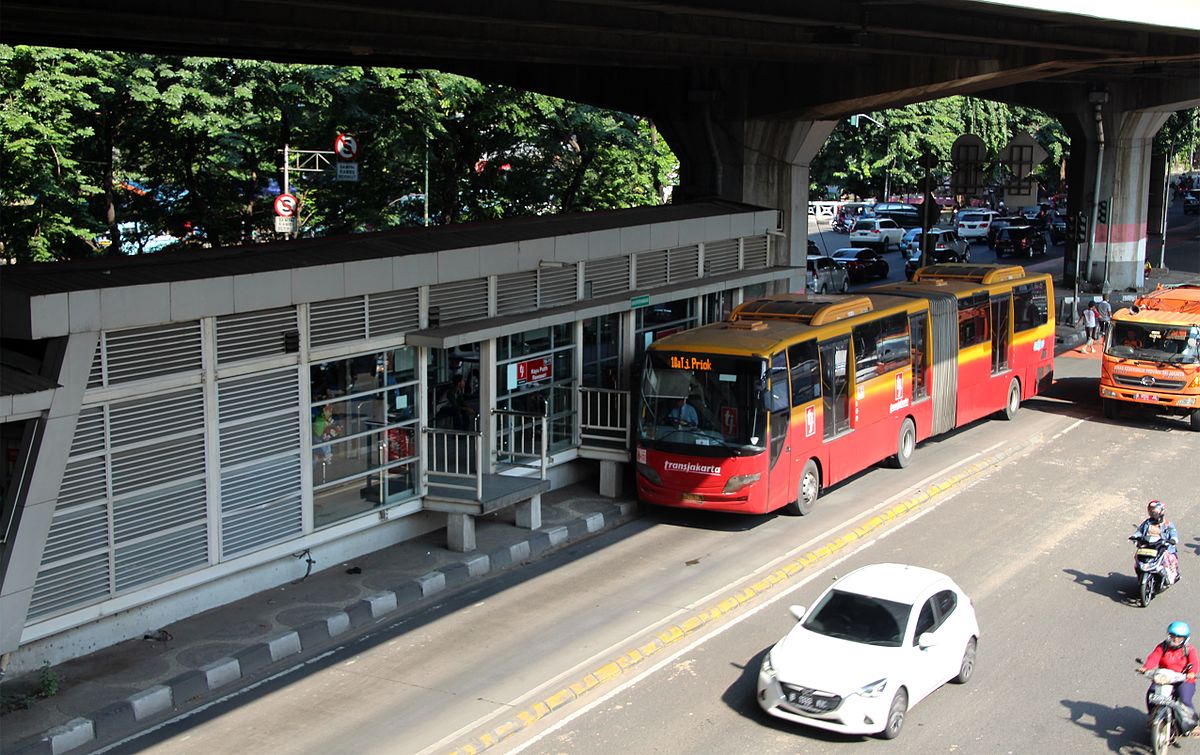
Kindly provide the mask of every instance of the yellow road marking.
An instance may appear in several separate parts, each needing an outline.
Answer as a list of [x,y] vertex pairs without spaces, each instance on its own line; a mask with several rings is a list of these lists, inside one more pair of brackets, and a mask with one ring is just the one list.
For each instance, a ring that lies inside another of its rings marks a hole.
[[626,653],[526,709],[515,713],[515,719],[507,721],[450,751],[450,755],[474,755],[495,746],[508,736],[535,725],[552,712],[638,666],[649,657],[688,637],[703,627],[749,603],[756,597],[782,584],[813,565],[835,555],[846,546],[865,537],[872,532],[905,516],[986,469],[1010,456],[1009,452],[1001,451],[975,463],[944,480],[916,493],[908,499],[854,527],[845,533],[772,572],[752,585],[720,600],[713,606],[659,632],[655,639]]

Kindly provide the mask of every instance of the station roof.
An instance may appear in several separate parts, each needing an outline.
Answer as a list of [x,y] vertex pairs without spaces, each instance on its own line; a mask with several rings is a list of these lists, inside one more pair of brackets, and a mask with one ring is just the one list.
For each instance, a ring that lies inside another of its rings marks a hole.
[[680,204],[518,218],[427,227],[413,227],[377,232],[215,248],[193,249],[134,256],[119,256],[74,261],[30,264],[0,268],[0,289],[7,295],[18,292],[30,296],[259,273],[348,262],[439,252],[631,227],[733,214],[772,211],[765,208],[717,199]]

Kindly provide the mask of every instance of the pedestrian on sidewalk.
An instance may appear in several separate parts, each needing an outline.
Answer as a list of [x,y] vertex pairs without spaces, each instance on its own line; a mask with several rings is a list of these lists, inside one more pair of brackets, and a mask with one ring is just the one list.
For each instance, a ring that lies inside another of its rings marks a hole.
[[1079,350],[1083,352],[1095,353],[1094,344],[1098,322],[1098,315],[1095,302],[1092,302],[1083,312],[1081,317],[1076,323],[1076,328],[1081,324],[1085,327],[1086,335],[1086,345]]
[[1101,298],[1096,304],[1097,312],[1099,323],[1099,335],[1101,339],[1105,339],[1111,326],[1112,308],[1110,302],[1105,298]]

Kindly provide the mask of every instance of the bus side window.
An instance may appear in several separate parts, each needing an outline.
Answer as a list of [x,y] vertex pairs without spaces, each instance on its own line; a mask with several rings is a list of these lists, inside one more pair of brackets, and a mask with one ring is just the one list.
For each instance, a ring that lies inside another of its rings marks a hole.
[[987,293],[984,293],[962,299],[958,302],[959,330],[959,346],[960,350],[976,344],[984,343],[990,340],[989,321],[989,297]]
[[791,403],[793,407],[801,405],[820,397],[820,377],[818,353],[815,341],[808,341],[788,347],[788,357],[790,365],[792,394]]
[[1034,283],[1021,285],[1014,287],[1013,292],[1015,318],[1014,323],[1014,332],[1022,332],[1046,324],[1048,316],[1048,306],[1045,282],[1039,281]]
[[853,339],[855,366],[855,383],[862,383],[881,373],[880,368],[878,346],[882,323],[877,320],[853,327]]

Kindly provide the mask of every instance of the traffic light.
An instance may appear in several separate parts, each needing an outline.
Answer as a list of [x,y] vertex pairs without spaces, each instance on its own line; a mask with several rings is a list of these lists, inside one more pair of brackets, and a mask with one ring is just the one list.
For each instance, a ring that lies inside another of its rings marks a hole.
[[1107,200],[1103,200],[1098,203],[1097,210],[1097,220],[1098,224],[1108,224],[1108,220],[1109,204]]
[[1078,233],[1077,215],[1073,213],[1068,213],[1066,217],[1066,240],[1070,243],[1076,243],[1078,239],[1077,231]]
[[1089,233],[1089,219],[1087,214],[1082,212],[1078,214],[1077,225],[1077,243],[1085,243],[1088,241]]

